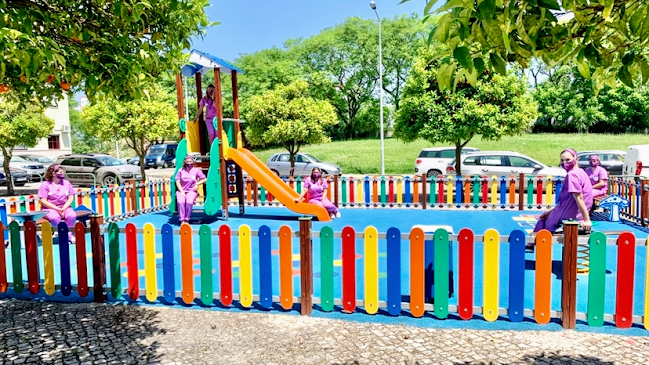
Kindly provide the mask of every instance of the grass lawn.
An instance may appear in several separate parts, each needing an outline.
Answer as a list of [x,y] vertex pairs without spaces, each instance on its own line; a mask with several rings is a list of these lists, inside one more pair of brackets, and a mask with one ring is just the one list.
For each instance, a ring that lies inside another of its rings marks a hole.
[[[484,150],[516,151],[536,159],[548,165],[557,166],[561,150],[570,147],[578,151],[585,150],[596,150],[609,149],[626,151],[628,146],[638,144],[649,144],[649,136],[637,134],[610,135],[602,134],[526,134],[518,136],[506,137],[499,141],[485,141],[476,136],[467,146],[474,147]],[[327,162],[338,164],[345,174],[375,174],[380,172],[380,141],[376,139],[333,142],[328,144],[303,146],[300,152],[309,153]],[[447,146],[451,144],[440,144],[434,145],[421,139],[411,143],[405,143],[394,138],[387,138],[385,142],[385,166],[386,174],[414,174],[414,166],[416,158],[423,147],[435,147]],[[266,150],[256,150],[255,153],[264,163],[273,153],[286,151],[277,148]]]

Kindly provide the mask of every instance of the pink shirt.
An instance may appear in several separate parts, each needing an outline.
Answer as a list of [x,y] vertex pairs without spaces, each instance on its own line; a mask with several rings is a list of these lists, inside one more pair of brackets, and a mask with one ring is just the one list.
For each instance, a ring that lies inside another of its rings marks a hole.
[[322,178],[318,179],[315,183],[312,181],[309,175],[304,182],[304,188],[308,190],[308,200],[321,200],[323,195],[324,190],[328,188],[328,184],[326,179]]
[[72,184],[67,180],[63,178],[58,185],[52,181],[43,181],[40,186],[38,192],[38,197],[46,200],[52,203],[56,206],[60,208],[64,206],[69,196],[75,194]]
[[198,107],[202,108],[206,106],[205,115],[204,113],[205,122],[211,125],[211,124],[216,116],[216,108],[214,100],[211,99],[206,96],[204,96],[201,100]]
[[176,181],[180,181],[182,189],[186,192],[192,190],[196,185],[197,181],[205,178],[204,173],[198,168],[194,167],[188,171],[186,168],[181,168],[178,172],[175,177]]
[[[608,181],[608,173],[605,168],[600,166],[596,166],[595,168],[590,167],[585,170],[589,177],[590,181],[593,186],[601,181]],[[602,193],[607,193],[607,184],[603,185],[605,186],[597,189]]]

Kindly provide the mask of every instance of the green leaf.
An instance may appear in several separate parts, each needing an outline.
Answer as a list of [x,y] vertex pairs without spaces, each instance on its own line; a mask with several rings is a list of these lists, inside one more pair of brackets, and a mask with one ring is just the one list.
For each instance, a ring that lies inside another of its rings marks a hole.
[[635,12],[630,16],[629,21],[629,27],[632,33],[633,34],[637,36],[639,35],[640,26],[643,19],[643,16],[646,10],[643,9]]
[[641,69],[642,75],[643,84],[646,84],[649,79],[649,64],[643,59],[641,59],[638,61]]
[[506,75],[506,63],[502,57],[497,53],[491,53],[489,57],[490,57],[490,60],[493,67],[496,71],[497,72],[502,75]]
[[622,66],[619,70],[617,74],[618,78],[626,85],[632,88],[634,87],[631,73],[629,71],[627,66]]
[[616,89],[617,85],[617,79],[614,74],[605,79],[605,82],[607,86],[608,86],[612,89]]
[[631,65],[634,61],[635,56],[635,52],[633,51],[629,51],[622,59],[622,61],[623,65],[627,66]]
[[503,44],[504,44],[506,49],[510,54],[514,53],[511,47],[509,38],[509,34],[505,32],[500,33],[502,34]]
[[[456,7],[464,7],[463,0],[451,0],[446,2],[443,6],[438,9],[437,12],[440,13]],[[435,0],[436,3],[437,0]]]
[[579,72],[584,78],[589,79],[590,79],[590,69],[588,65],[585,61],[581,60],[583,61],[577,61],[577,67]]
[[604,9],[602,15],[604,19],[608,20],[609,18],[614,5],[614,0],[604,0]]
[[446,63],[441,65],[437,73],[437,80],[440,90],[447,90],[451,88],[451,83],[456,66],[454,63]]
[[[429,0],[426,5],[425,9],[424,10],[424,14],[429,14],[432,8],[437,2],[439,0]],[[403,3],[403,2],[404,1],[400,2]]]
[[479,5],[477,10],[479,18],[485,21],[488,21],[493,19],[495,11],[495,0],[483,0]]
[[474,57],[473,62],[476,72],[478,75],[482,74],[485,69],[485,63],[483,59],[481,58],[475,58]]
[[457,48],[453,51],[453,55],[454,57],[462,67],[470,72],[472,71],[474,66],[471,57],[469,50],[467,47],[462,46]]
[[537,3],[539,7],[546,8],[554,10],[561,10],[561,8],[558,4],[556,0],[538,0]]
[[448,40],[448,36],[450,27],[451,19],[450,14],[445,14],[439,21],[437,28],[435,29],[434,36],[435,39],[442,43],[444,43]]

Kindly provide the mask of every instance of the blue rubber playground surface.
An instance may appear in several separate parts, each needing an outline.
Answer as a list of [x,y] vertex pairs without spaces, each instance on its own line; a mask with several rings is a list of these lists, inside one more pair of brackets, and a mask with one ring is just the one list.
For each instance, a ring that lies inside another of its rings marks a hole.
[[[358,232],[363,232],[367,226],[374,226],[381,234],[394,227],[407,234],[415,225],[434,226],[451,226],[455,235],[463,228],[471,228],[475,235],[482,235],[488,229],[496,229],[500,235],[509,235],[514,229],[530,233],[541,211],[471,211],[395,209],[341,209],[342,217],[329,222],[313,222],[312,231],[317,232],[327,225],[337,232],[350,225]],[[561,330],[559,319],[547,325],[538,325],[530,318],[520,323],[513,323],[502,317],[497,322],[487,322],[477,315],[471,321],[464,321],[452,313],[447,320],[438,320],[429,312],[422,318],[414,318],[406,311],[394,318],[382,310],[376,315],[367,315],[361,306],[353,314],[343,314],[338,306],[332,313],[322,312],[316,304],[313,316],[359,321],[406,324],[416,326],[454,328]],[[299,227],[298,215],[282,207],[246,207],[246,214],[238,215],[238,207],[231,207],[229,220],[211,217],[202,221],[212,229],[213,279],[213,292],[219,292],[219,244],[216,233],[221,225],[228,224],[233,231],[246,224],[254,231],[265,225],[276,233],[282,225],[297,231]],[[636,256],[634,315],[644,315],[646,259],[646,245],[637,245]],[[607,254],[606,293],[605,314],[615,313],[615,293],[617,262],[617,247],[609,244]],[[160,211],[117,222],[121,229],[131,222],[139,229],[150,222],[157,230],[167,223],[176,229],[180,226],[177,217],[171,216],[168,211]],[[562,274],[561,253],[562,245],[553,245],[551,310],[560,311],[561,278]],[[593,230],[606,232],[608,237],[615,237],[622,231],[631,231],[640,244],[647,240],[647,229],[629,224],[598,221]],[[499,307],[506,307],[508,302],[509,244],[501,241],[500,250],[500,274]],[[483,244],[476,239],[475,249],[474,290],[474,306],[481,306],[483,299]],[[535,253],[525,253],[525,309],[534,309],[534,297]],[[403,301],[407,301],[410,287],[410,256],[408,240],[401,240],[401,288]],[[379,239],[379,301],[387,301],[386,254],[386,240]],[[363,239],[356,239],[356,298],[362,300],[364,293]],[[590,327],[578,321],[578,330],[636,335],[648,335],[647,331],[638,324],[628,330],[619,330],[610,323],[600,328]],[[201,292],[198,229],[201,223],[191,224],[195,232],[193,239],[194,265],[194,291]],[[313,244],[314,297],[320,297],[320,239],[314,238]],[[341,298],[341,240],[336,238],[334,257],[335,298]],[[272,237],[273,295],[279,295],[279,242],[277,237]],[[232,259],[233,293],[239,293],[239,250],[237,236],[232,236]],[[577,312],[585,313],[587,307],[588,275],[578,275]],[[299,264],[299,239],[295,237],[292,244],[294,296],[299,296],[300,287]],[[259,294],[259,280],[257,238],[253,236],[252,246],[253,294]],[[162,258],[162,240],[156,235],[157,290],[163,289]],[[177,291],[181,291],[179,236],[174,235],[175,282]],[[138,264],[140,271],[140,289],[145,288],[144,271],[144,247],[142,235],[138,235]],[[120,234],[122,288],[127,288],[125,236]],[[36,297],[48,300],[69,301],[89,301],[92,296],[80,299],[76,293],[64,298],[60,293],[48,298],[42,291]],[[217,300],[207,307],[217,310],[265,310],[256,305],[249,309],[243,308],[235,301],[231,308],[223,308]],[[449,301],[449,305],[457,305],[458,275],[454,274]],[[458,263],[458,245],[451,244],[451,266],[457,273]],[[157,305],[169,305],[206,310],[198,298],[193,306],[179,304],[179,299],[171,304],[153,303]],[[59,284],[58,246],[54,245],[55,283]],[[72,283],[76,283],[76,262],[72,248],[71,259]],[[11,254],[6,250],[8,279],[12,282]],[[25,298],[33,297],[27,293],[15,294],[10,290],[2,296]],[[92,287],[92,257],[87,254],[89,283]],[[286,313],[299,314],[299,303]],[[90,238],[87,234],[86,252],[91,252]],[[26,269],[23,262],[23,277],[27,278]],[[143,297],[136,304],[147,303]],[[124,295],[120,300],[131,303]],[[284,310],[277,304],[274,309]],[[110,275],[106,276],[110,288]],[[42,251],[38,251],[42,261]],[[111,260],[107,257],[107,266]]]

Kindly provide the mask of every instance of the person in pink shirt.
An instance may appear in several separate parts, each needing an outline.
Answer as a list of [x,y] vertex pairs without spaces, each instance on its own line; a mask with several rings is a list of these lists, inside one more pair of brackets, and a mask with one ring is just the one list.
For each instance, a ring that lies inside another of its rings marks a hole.
[[48,220],[54,230],[62,220],[66,223],[69,229],[68,237],[70,243],[74,243],[75,239],[73,233],[73,229],[76,219],[76,213],[71,206],[75,196],[75,192],[71,183],[65,179],[65,171],[59,164],[52,164],[46,171],[44,179],[39,188],[37,194],[40,199],[41,209],[48,213],[43,217]]
[[179,219],[181,222],[189,222],[191,215],[194,203],[198,194],[197,193],[198,186],[206,182],[206,177],[200,168],[194,167],[194,160],[192,156],[186,156],[183,162],[183,166],[178,172],[175,177],[177,190],[176,193],[176,199],[179,215]]
[[332,219],[341,217],[339,210],[327,197],[328,184],[326,178],[323,177],[319,168],[313,168],[310,176],[305,179],[302,193],[299,197],[295,199],[296,202],[300,202],[307,196],[308,203],[323,206],[327,211]]
[[205,96],[200,100],[197,113],[196,120],[198,120],[202,113],[204,108],[206,109],[205,114],[205,122],[208,133],[210,145],[211,145],[216,136],[216,130],[215,132],[213,121],[217,114],[217,111],[215,101],[215,89],[214,85],[210,84],[207,89]]
[[552,209],[541,214],[533,232],[536,232],[546,229],[553,233],[561,226],[563,220],[574,219],[578,220],[581,224],[584,230],[588,232],[592,225],[589,216],[589,211],[593,203],[593,197],[591,184],[588,176],[585,171],[578,166],[575,151],[569,148],[563,151],[560,156],[562,161],[561,165],[567,172],[559,194],[557,205]]
[[589,156],[589,161],[590,167],[585,170],[592,184],[593,196],[594,197],[602,196],[607,194],[608,182],[608,173],[605,168],[602,167],[600,159],[598,155],[594,154],[594,155]]

